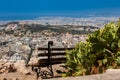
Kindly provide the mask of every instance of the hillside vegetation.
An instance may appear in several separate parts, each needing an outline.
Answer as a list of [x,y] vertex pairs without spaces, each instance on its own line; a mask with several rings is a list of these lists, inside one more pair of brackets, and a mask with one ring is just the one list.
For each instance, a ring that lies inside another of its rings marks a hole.
[[80,43],[76,45],[75,49],[69,51],[65,51],[67,52],[67,60],[66,65],[68,69],[68,72],[62,75],[65,76],[77,76],[81,75],[96,74],[105,72],[107,69],[112,68],[120,68],[120,19],[119,21],[115,23],[114,22],[108,23],[110,24],[105,25],[105,27],[101,29],[94,32],[95,33],[90,34],[87,40],[85,41],[87,42],[80,42]]

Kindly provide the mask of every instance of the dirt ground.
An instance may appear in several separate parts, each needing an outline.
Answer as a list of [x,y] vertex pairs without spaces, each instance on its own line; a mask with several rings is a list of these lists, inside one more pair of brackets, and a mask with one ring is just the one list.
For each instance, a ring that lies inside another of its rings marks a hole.
[[[45,79],[41,79],[41,77],[40,77],[37,79],[36,74],[35,72],[34,72],[30,74],[25,75],[27,74],[18,73],[20,72],[8,73],[0,74],[0,80],[115,80],[120,80],[120,69],[111,69],[106,71],[106,73],[93,75],[82,76],[74,77],[64,77],[66,78],[61,77],[61,74],[58,74],[57,71],[66,71],[66,69],[60,66],[64,66],[64,64],[60,64],[58,65],[53,65],[54,78]],[[43,68],[44,71],[44,69],[47,70],[47,68]]]
[[[0,72],[0,80],[38,80],[42,80],[40,75],[38,79],[37,78],[37,76],[35,71],[33,71],[29,74],[25,74],[15,71],[17,72],[11,72],[7,73],[6,71],[6,73],[2,73],[2,75]],[[56,64],[58,65],[53,65],[54,78],[55,77],[61,77],[61,74],[59,74],[55,71],[59,70],[64,71],[66,70],[62,67],[59,67],[64,65],[60,64]],[[49,71],[46,66],[45,68],[40,69],[43,71],[45,70]],[[31,69],[31,67],[27,68],[30,69]]]
[[[0,80],[37,80],[36,78],[36,74],[34,73],[30,75],[28,74],[29,75],[19,73],[17,72],[13,73],[10,73],[0,74]],[[38,80],[41,80],[40,77]]]

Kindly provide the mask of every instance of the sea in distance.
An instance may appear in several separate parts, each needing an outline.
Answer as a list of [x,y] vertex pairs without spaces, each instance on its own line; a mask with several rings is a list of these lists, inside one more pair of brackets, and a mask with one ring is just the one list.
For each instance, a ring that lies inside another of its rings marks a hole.
[[112,14],[114,15],[109,15],[103,14],[99,15],[95,15],[91,14],[93,15],[89,14],[90,15],[86,14],[88,15],[84,14],[79,14],[81,15],[8,15],[10,16],[6,15],[0,15],[0,21],[9,21],[22,20],[35,20],[39,18],[40,17],[66,17],[79,18],[85,18],[89,17],[87,18],[94,17],[119,17],[120,15],[120,14],[118,15],[119,14],[116,15]]

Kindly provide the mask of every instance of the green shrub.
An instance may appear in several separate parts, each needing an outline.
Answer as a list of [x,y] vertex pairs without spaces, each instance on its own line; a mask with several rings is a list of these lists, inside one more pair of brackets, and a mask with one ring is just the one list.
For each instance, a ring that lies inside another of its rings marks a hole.
[[66,76],[77,76],[82,75],[102,73],[105,72],[106,69],[111,68],[119,68],[120,64],[120,20],[116,23],[112,22],[106,25],[105,26],[105,27],[101,29],[96,31],[92,34],[90,34],[87,40],[85,41],[87,42],[80,42],[80,43],[76,45],[75,49],[69,51],[65,51],[67,52],[67,60],[66,65],[68,69],[68,72],[63,75]]

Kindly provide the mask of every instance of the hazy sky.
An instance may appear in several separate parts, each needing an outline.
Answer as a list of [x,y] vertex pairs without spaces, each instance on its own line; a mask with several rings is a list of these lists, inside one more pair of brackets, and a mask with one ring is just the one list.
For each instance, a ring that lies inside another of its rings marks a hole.
[[101,14],[108,13],[106,14],[111,13],[118,14],[116,13],[120,12],[120,0],[0,0],[0,15],[40,15],[38,14],[45,15],[59,15],[57,14],[64,15],[70,15],[74,14],[75,15],[79,15],[79,13],[88,13],[92,15],[92,13],[97,12],[101,12]]

